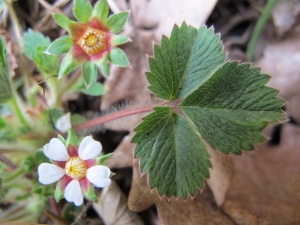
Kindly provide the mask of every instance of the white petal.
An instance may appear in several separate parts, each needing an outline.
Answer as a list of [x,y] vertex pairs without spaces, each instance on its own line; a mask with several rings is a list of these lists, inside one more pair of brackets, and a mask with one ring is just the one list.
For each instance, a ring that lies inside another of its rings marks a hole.
[[83,204],[83,194],[78,180],[72,180],[67,186],[65,189],[64,194],[65,199],[69,202],[75,202],[73,203],[77,206],[79,206]]
[[52,138],[49,143],[44,146],[44,154],[49,158],[53,160],[60,161],[67,161],[70,157],[64,144],[57,138]]
[[69,127],[71,126],[70,113],[68,113],[64,115],[57,120],[55,125],[56,129],[63,133],[67,132]]
[[110,174],[110,170],[108,167],[100,165],[96,166],[95,166],[88,169],[86,173],[86,176],[89,181],[96,186],[99,187],[103,188],[108,186],[111,184],[111,180],[109,178]]
[[78,153],[80,158],[84,160],[86,160],[91,159],[95,157],[101,152],[102,148],[102,146],[100,142],[94,140],[91,136],[88,136],[84,138],[80,144],[79,147]]
[[41,163],[43,164],[39,165],[38,170],[39,179],[40,183],[45,184],[50,184],[55,182],[61,179],[65,174],[65,170],[55,165],[47,163]]

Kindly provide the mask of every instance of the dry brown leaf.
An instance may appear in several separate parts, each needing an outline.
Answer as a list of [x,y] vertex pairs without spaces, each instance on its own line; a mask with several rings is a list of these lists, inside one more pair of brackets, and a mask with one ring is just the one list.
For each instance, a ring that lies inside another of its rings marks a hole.
[[203,193],[198,193],[194,199],[185,201],[181,199],[177,199],[173,198],[169,202],[167,199],[159,197],[156,189],[150,190],[147,179],[147,175],[141,176],[138,167],[138,163],[135,163],[133,170],[133,175],[132,186],[128,200],[128,204],[130,209],[138,212],[142,211],[146,209],[155,203],[157,208],[160,224],[169,225],[193,225],[197,224],[214,225],[224,224],[229,225],[234,224],[231,219],[222,212],[217,206],[213,200],[213,196],[207,188]]
[[281,36],[290,30],[293,26],[297,20],[297,16],[299,15],[300,11],[300,3],[299,1],[289,0],[281,0],[276,4],[273,10],[272,15],[274,23],[275,27],[276,25],[278,35]]
[[234,174],[235,169],[234,166],[232,158],[228,155],[222,153],[212,149],[208,147],[209,152],[211,157],[210,160],[212,164],[212,168],[210,170],[210,177],[207,181],[208,186],[209,186],[213,193],[215,201],[219,207],[223,202],[225,198],[225,195],[229,187]]
[[120,224],[125,225],[143,225],[144,223],[140,218],[137,213],[130,210],[127,205],[127,198],[115,182],[112,181],[111,186],[103,189],[98,197],[99,203],[93,203],[93,207],[97,214],[102,218],[106,225],[116,225]]
[[268,86],[274,87],[280,91],[279,96],[287,100],[286,108],[289,114],[298,122],[300,122],[300,88],[299,90],[300,82],[300,39],[296,34],[295,36],[290,36],[284,40],[268,45],[264,51],[264,55],[256,64],[256,66],[261,67],[263,73],[271,74],[272,78],[268,84]]
[[250,152],[244,152],[242,156],[232,156],[236,167],[236,171],[233,179],[227,193],[225,201],[222,207],[226,213],[232,217],[237,224],[282,225],[287,225],[300,224],[300,168],[299,164],[300,158],[300,129],[294,125],[286,124],[283,127],[280,146],[270,146],[267,144],[260,145],[256,151]]
[[[150,92],[148,88],[148,83],[146,79],[145,73],[148,69],[148,65],[147,58],[146,54],[152,54],[152,49],[153,35],[149,32],[138,32],[139,37],[134,37],[134,32],[130,35],[134,42],[126,44],[122,47],[126,54],[131,64],[131,68],[124,68],[111,65],[111,73],[105,83],[106,94],[102,98],[101,109],[106,110],[113,104],[122,100],[126,99],[133,102],[137,102],[140,104],[144,102],[149,102],[150,96]],[[137,39],[141,40],[142,42],[140,45]]]
[[55,223],[59,225],[67,225],[68,223],[64,221],[61,217],[54,213],[48,210],[44,210],[44,212],[47,216],[48,217]]
[[[163,2],[160,0],[130,0],[131,12],[133,19],[134,17],[135,24],[138,29],[152,29],[155,34],[155,39],[160,40],[161,36],[166,34],[168,37],[175,23],[179,25],[184,21],[188,22],[186,23],[195,27],[199,27],[204,24],[206,20],[211,13],[217,2],[217,0],[188,0],[184,1],[184,3],[180,0],[164,0]],[[124,6],[124,0],[117,0],[116,2],[122,10],[127,10],[123,8]]]
[[168,225],[193,225],[197,224],[214,225],[218,225],[222,224],[227,225],[234,225],[235,223],[224,213],[220,210],[212,200],[213,198],[211,194],[208,190],[204,190],[203,194],[198,193],[194,199],[185,201],[181,199],[172,199],[170,202],[164,199],[164,200],[156,202],[158,214],[159,219],[161,224]]
[[157,192],[156,189],[150,191],[150,187],[149,187],[147,179],[147,175],[141,176],[141,174],[139,170],[139,163],[140,162],[136,161],[133,166],[133,175],[130,193],[128,199],[128,205],[131,210],[138,212],[142,211],[148,208],[156,202],[159,201],[159,197]]

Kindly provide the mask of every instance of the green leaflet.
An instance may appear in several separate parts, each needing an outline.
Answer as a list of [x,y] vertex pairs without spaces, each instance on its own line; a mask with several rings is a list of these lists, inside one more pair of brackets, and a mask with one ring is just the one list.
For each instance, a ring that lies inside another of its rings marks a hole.
[[211,166],[209,159],[209,155],[203,142],[200,137],[192,127],[182,116],[172,113],[169,107],[156,107],[153,112],[144,118],[142,123],[135,128],[136,134],[132,139],[132,143],[138,143],[135,150],[134,157],[141,158],[140,167],[142,172],[149,171],[149,180],[150,188],[157,187],[159,194],[169,197],[174,196],[179,196],[186,198],[190,195],[195,195],[198,187],[204,187],[204,179],[209,177],[209,169]]
[[163,37],[160,46],[154,46],[154,58],[150,58],[150,72],[146,75],[150,84],[150,88],[157,97],[170,101],[178,99],[182,100],[181,104],[176,101],[164,107],[156,107],[152,113],[145,117],[141,123],[135,128],[136,133],[132,140],[136,145],[134,156],[140,159],[140,170],[148,173],[150,188],[157,188],[159,195],[165,195],[169,198],[173,196],[185,198],[196,193],[197,188],[203,188],[205,179],[209,177],[210,164],[208,151],[204,143],[208,144],[213,148],[224,153],[240,154],[242,150],[254,150],[254,144],[262,143],[265,139],[261,133],[267,124],[283,121],[284,117],[281,107],[285,101],[276,97],[279,92],[265,85],[270,79],[269,75],[260,74],[260,70],[247,64],[239,64],[235,62],[225,62],[225,56],[218,36],[214,34],[212,29],[202,27],[197,30],[183,23],[180,27],[174,26],[170,39]]
[[238,62],[228,62],[218,69],[211,78],[204,83],[184,100],[181,105],[182,110],[187,116],[199,132],[211,146],[225,153],[241,154],[241,150],[250,150],[254,149],[253,144],[264,142],[264,137],[259,133],[267,124],[267,122],[276,122],[284,119],[281,109],[280,109],[284,102],[282,99],[276,98],[277,91],[269,87],[263,86],[270,80],[269,76],[260,74],[258,68],[252,68],[247,64],[238,65]]
[[210,76],[225,59],[225,54],[222,50],[222,46],[218,35],[214,35],[213,29],[207,29],[206,27],[202,27],[198,30],[183,23],[180,28],[176,26],[173,28],[170,39],[164,36],[161,41],[161,46],[154,46],[154,58],[150,58],[150,70],[152,71],[147,74],[147,78],[150,84],[150,90],[157,95],[157,97],[168,100],[173,100],[179,98],[185,97],[200,85],[206,78]]
[[7,60],[5,44],[1,36],[0,37],[0,105],[5,103],[10,100],[10,99],[12,96],[12,92],[9,77],[9,69]]

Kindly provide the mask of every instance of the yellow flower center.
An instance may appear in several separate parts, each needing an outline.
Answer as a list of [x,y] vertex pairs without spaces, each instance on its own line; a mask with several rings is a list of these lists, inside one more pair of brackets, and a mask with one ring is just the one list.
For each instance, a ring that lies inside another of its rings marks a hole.
[[98,41],[98,37],[93,34],[89,34],[87,38],[86,39],[86,45],[89,47],[93,47]]
[[87,168],[85,162],[81,159],[78,157],[71,157],[67,162],[65,168],[66,174],[72,178],[72,179],[76,179],[79,180],[85,177],[86,176],[86,172]]
[[106,33],[92,28],[88,28],[87,30],[78,42],[78,43],[83,50],[89,55],[93,55],[98,53],[106,49]]

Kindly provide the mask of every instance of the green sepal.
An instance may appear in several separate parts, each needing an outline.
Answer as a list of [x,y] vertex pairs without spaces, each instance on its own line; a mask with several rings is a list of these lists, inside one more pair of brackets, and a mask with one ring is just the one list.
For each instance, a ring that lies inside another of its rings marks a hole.
[[94,17],[98,18],[103,25],[106,25],[107,21],[107,17],[109,13],[109,8],[107,2],[107,0],[99,0],[95,5],[92,13],[92,17]]
[[56,202],[58,202],[62,199],[64,198],[64,191],[62,187],[61,188],[62,184],[62,180],[61,179],[57,182],[54,194],[54,199],[55,197]]
[[69,73],[78,67],[81,63],[80,61],[73,58],[73,54],[69,51],[64,58],[61,64],[58,74],[58,78],[60,78],[65,75]]
[[68,130],[68,137],[66,143],[66,147],[68,148],[70,146],[79,146],[79,142],[75,133],[71,127]]
[[72,38],[69,36],[66,36],[59,38],[54,41],[48,48],[45,52],[47,54],[56,55],[60,55],[65,53],[69,51],[72,45],[74,44]]
[[70,33],[71,26],[76,24],[77,22],[71,20],[66,16],[62,14],[58,13],[54,13],[53,16],[53,18],[58,25],[66,30]]
[[58,139],[65,145],[66,145],[66,140],[64,139],[65,138],[60,135],[58,135]]
[[93,186],[92,187],[91,183],[89,183],[89,186],[87,190],[83,189],[82,190],[86,197],[93,201],[93,202],[97,203],[98,201],[98,199],[96,195],[95,194]]
[[111,16],[107,19],[107,27],[109,31],[113,33],[117,33],[121,31],[128,19],[129,15],[129,13],[127,12],[120,12],[122,13],[115,14]]
[[124,44],[132,41],[131,40],[131,39],[127,37],[120,35],[112,35],[111,43],[113,47]]
[[4,42],[1,36],[0,37],[0,104],[6,103],[6,102],[10,100],[12,96],[12,92],[9,77],[9,70],[6,53],[6,50]]
[[86,1],[87,0],[75,0],[74,2],[73,13],[75,17],[78,21],[82,23],[87,24],[92,14],[92,8],[91,3]]
[[113,153],[109,153],[107,154],[96,158],[96,164],[99,165],[103,165],[106,161],[107,160],[113,155]]
[[105,54],[101,59],[93,61],[100,69],[102,73],[106,76],[108,76],[110,74],[110,70],[107,63],[108,63],[108,54]]
[[92,84],[88,89],[84,87],[81,90],[81,92],[87,95],[94,96],[99,96],[105,94],[105,90],[102,84],[98,82],[96,82]]
[[128,67],[130,64],[123,50],[122,50],[118,48],[113,48],[110,52],[109,56],[109,60],[111,63],[121,67]]
[[97,77],[97,68],[95,64],[91,61],[86,61],[88,62],[83,63],[82,69],[82,73],[85,83],[87,89],[96,81]]

